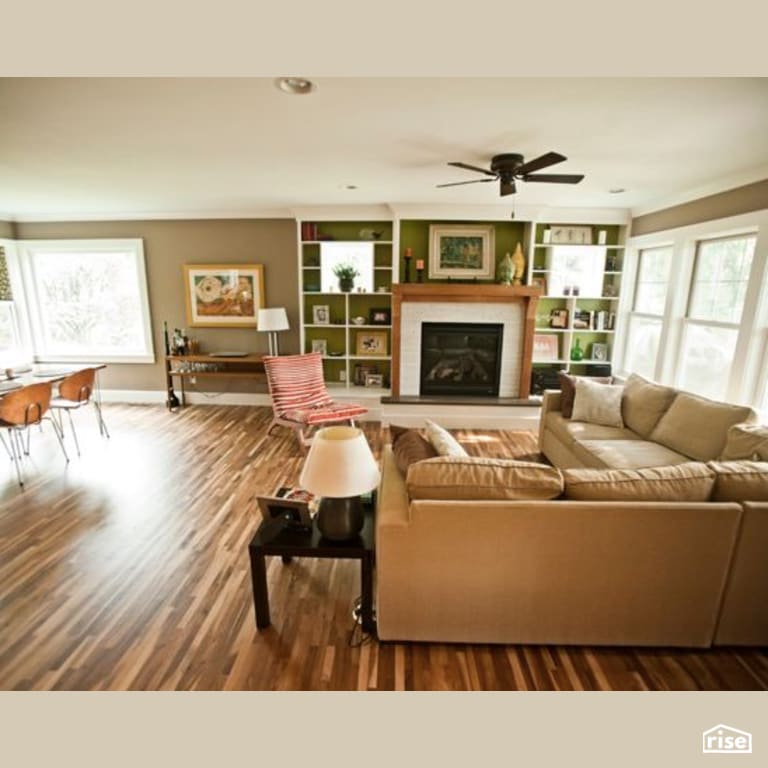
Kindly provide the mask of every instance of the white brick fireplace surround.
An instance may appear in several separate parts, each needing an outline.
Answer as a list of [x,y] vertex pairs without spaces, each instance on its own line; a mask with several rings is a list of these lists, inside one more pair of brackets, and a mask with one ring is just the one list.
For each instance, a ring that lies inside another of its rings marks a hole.
[[429,283],[425,284],[397,284],[393,286],[392,381],[392,393],[394,398],[420,395],[421,324],[425,322],[503,323],[502,355],[499,397],[528,398],[530,389],[531,361],[538,289],[525,286],[518,287],[489,284],[454,284]]
[[499,397],[519,397],[520,377],[524,324],[523,302],[497,303],[466,303],[454,302],[412,303],[403,303],[401,311],[400,326],[401,330],[400,355],[400,395],[419,395],[422,333],[422,322],[469,323],[498,323],[503,324]]

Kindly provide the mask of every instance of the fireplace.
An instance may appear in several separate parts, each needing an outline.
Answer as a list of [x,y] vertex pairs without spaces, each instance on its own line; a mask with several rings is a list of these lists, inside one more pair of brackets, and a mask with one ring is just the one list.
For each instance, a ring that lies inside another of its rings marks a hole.
[[483,323],[421,322],[421,335],[420,395],[498,396],[502,355],[503,323]]

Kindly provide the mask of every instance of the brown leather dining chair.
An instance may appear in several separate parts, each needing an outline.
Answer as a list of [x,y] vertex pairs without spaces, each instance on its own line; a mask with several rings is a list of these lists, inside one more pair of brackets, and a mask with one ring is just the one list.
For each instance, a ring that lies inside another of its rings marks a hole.
[[78,456],[80,456],[79,444],[71,412],[91,403],[95,407],[100,434],[109,438],[110,436],[102,414],[100,404],[94,396],[96,369],[89,368],[77,372],[68,376],[59,383],[59,396],[54,398],[51,402],[52,411],[59,414],[59,428],[63,437],[64,432],[63,413],[66,412],[75,443]]
[[[23,487],[24,481],[21,465],[23,455],[29,455],[30,445],[30,427],[39,424],[44,420],[50,421],[53,426],[55,434],[67,462],[69,461],[58,424],[48,415],[52,394],[52,384],[48,382],[24,386],[18,390],[7,393],[0,400],[0,427],[8,430],[8,444],[0,432],[0,438],[15,466],[18,482]],[[26,433],[26,446],[24,442],[24,433]]]

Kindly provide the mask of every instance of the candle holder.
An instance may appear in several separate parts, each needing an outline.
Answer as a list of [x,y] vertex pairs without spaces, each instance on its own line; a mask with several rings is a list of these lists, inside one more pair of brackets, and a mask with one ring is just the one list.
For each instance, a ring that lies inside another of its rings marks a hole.
[[417,282],[422,284],[423,280],[423,274],[424,270],[423,266],[419,268],[417,265],[416,273],[417,277]]
[[404,283],[410,283],[410,268],[412,257],[408,253],[404,256],[405,266],[403,280]]

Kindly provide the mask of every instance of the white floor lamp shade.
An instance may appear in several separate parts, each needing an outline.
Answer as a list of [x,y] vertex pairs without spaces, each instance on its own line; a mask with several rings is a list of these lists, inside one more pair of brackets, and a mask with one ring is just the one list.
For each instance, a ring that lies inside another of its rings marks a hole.
[[325,537],[334,540],[347,540],[355,537],[363,528],[364,516],[359,496],[378,487],[380,479],[379,468],[365,437],[360,429],[346,426],[336,426],[320,429],[315,435],[300,477],[301,487],[322,498],[318,515],[318,527]]
[[280,307],[278,308],[269,308],[259,309],[257,315],[257,330],[268,333],[269,355],[279,355],[279,349],[277,332],[289,329],[289,325],[287,315],[285,308]]

